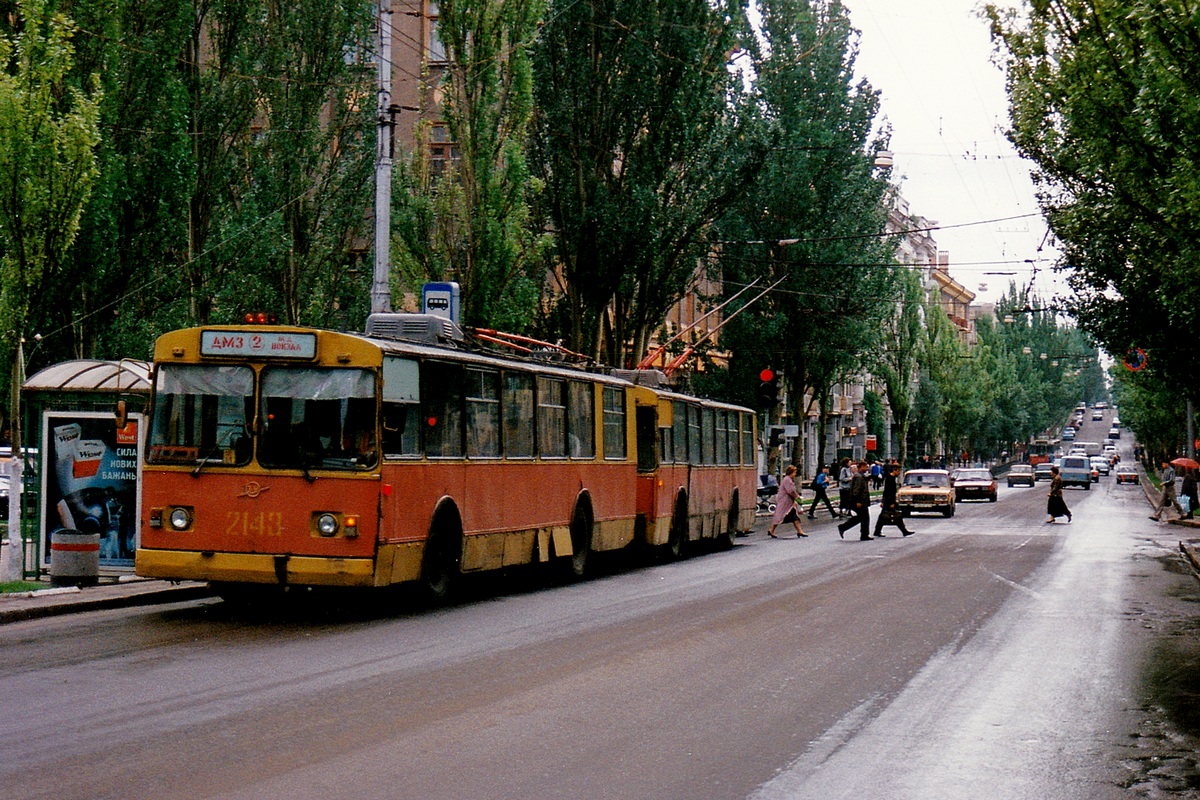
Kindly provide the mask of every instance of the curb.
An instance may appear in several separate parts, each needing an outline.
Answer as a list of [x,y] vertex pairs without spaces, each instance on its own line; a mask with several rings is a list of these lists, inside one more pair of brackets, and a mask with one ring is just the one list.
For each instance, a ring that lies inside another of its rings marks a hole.
[[[192,582],[173,584],[162,581],[147,581],[143,583],[128,583],[62,592],[37,592],[6,598],[0,595],[0,625],[8,623],[89,611],[123,608],[146,605],[155,605],[201,599],[213,596],[211,588],[205,583]],[[98,592],[93,596],[88,596],[90,592]]]

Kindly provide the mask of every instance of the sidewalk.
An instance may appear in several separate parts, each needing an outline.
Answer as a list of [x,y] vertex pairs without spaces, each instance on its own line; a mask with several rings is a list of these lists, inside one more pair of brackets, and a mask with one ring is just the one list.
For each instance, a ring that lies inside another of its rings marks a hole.
[[85,611],[179,602],[211,596],[212,592],[207,584],[202,582],[175,583],[127,575],[102,577],[102,581],[98,586],[81,588],[77,587],[50,588],[47,581],[46,588],[29,592],[0,594],[0,624]]

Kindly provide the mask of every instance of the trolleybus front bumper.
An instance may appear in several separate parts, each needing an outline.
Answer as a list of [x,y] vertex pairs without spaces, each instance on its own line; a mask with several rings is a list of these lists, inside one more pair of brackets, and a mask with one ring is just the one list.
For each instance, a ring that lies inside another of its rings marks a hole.
[[375,563],[371,558],[344,558],[164,550],[138,549],[135,558],[135,572],[139,575],[152,578],[242,583],[369,587],[375,585]]

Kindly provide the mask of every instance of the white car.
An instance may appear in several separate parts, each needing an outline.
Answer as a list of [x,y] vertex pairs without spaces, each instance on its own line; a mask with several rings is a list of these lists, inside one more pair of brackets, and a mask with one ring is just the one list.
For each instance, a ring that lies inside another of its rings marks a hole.
[[1109,459],[1104,456],[1092,456],[1090,460],[1092,467],[1099,472],[1100,475],[1104,475],[1106,476],[1110,474],[1111,465]]

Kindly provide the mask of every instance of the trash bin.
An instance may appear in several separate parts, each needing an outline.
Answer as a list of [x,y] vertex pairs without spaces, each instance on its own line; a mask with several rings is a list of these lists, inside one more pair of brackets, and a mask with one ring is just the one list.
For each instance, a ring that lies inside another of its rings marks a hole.
[[96,586],[99,580],[100,533],[85,533],[71,529],[60,529],[51,533],[50,586]]

